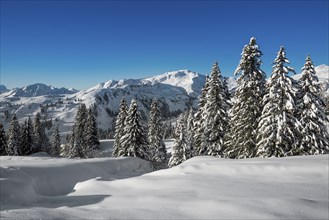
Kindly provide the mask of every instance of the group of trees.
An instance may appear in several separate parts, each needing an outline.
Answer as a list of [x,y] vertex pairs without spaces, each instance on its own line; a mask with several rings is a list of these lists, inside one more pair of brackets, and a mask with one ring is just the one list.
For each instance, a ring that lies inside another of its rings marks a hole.
[[100,143],[98,137],[98,132],[96,120],[94,113],[93,108],[87,109],[86,104],[81,104],[78,109],[75,119],[75,122],[73,126],[72,131],[70,135],[69,143],[64,150],[63,155],[70,158],[91,158],[100,156],[98,151]]
[[[300,80],[296,81],[287,74],[295,71],[288,66],[289,62],[286,56],[284,47],[281,47],[275,60],[271,77],[266,81],[264,72],[260,67],[262,62],[260,58],[262,54],[257,44],[255,38],[251,38],[250,43],[244,47],[239,65],[234,74],[239,75],[237,88],[232,106],[231,105],[225,82],[222,77],[217,63],[214,64],[210,77],[206,81],[199,99],[199,104],[196,113],[190,115],[184,126],[182,118],[179,119],[177,132],[172,155],[176,157],[170,165],[175,165],[194,155],[208,155],[231,158],[272,157],[278,157],[298,155],[308,155],[329,153],[328,117],[325,113],[326,109],[325,102],[321,96],[320,85],[310,56],[307,56]],[[194,134],[192,140],[187,134]],[[193,127],[186,126],[193,123]]]
[[[211,73],[203,86],[196,111],[191,108],[179,117],[174,129],[171,124],[163,124],[158,100],[154,99],[151,104],[147,128],[143,123],[141,113],[138,107],[136,100],[132,100],[129,109],[124,97],[121,101],[115,125],[113,157],[130,156],[151,161],[155,169],[160,169],[166,166],[168,161],[164,138],[170,133],[174,133],[175,140],[168,166],[172,167],[193,156],[206,155],[231,158],[278,157],[297,155],[305,155],[329,153],[328,117],[325,112],[329,109],[321,95],[321,90],[311,57],[307,55],[301,78],[297,81],[289,76],[289,72],[294,72],[293,68],[288,66],[289,62],[286,56],[284,47],[281,47],[275,59],[271,76],[266,82],[266,74],[261,68],[261,59],[262,53],[256,42],[256,38],[251,38],[249,43],[243,49],[240,62],[235,72],[238,77],[238,85],[232,102],[225,79],[222,75],[217,62],[213,65]],[[52,145],[50,145],[38,112],[33,123],[30,118],[25,121],[23,125],[19,124],[15,114],[10,124],[7,138],[3,127],[0,123],[0,155],[26,155],[40,151],[44,151],[57,157],[60,153],[60,140],[58,128],[54,128]],[[64,156],[71,157],[88,158],[98,156],[99,142],[98,138],[94,107],[87,109],[85,104],[81,104],[77,113],[68,144],[64,151]]]
[[17,119],[16,114],[13,115],[11,122],[9,126],[8,137],[6,134],[4,128],[2,124],[0,124],[0,155],[19,156],[29,155],[34,153],[41,152],[45,152],[53,156],[59,156],[60,148],[60,141],[59,134],[57,125],[53,130],[53,138],[51,144],[46,134],[45,124],[41,120],[40,112],[35,115],[34,122],[33,123],[30,117],[24,121],[24,123],[20,125]]
[[115,131],[115,137],[113,157],[126,156],[132,156],[151,161],[155,169],[159,169],[165,167],[167,160],[167,153],[163,138],[163,125],[161,121],[161,116],[158,99],[153,99],[149,116],[147,132],[143,124],[140,112],[136,100],[132,100],[129,109],[124,98],[123,97],[120,104],[119,113],[116,120]]

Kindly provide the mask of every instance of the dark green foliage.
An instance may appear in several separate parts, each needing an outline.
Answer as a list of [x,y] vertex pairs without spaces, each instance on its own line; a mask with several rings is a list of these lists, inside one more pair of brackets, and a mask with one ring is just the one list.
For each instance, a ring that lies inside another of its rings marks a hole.
[[8,155],[7,154],[7,143],[5,131],[3,126],[4,125],[0,123],[0,156]]

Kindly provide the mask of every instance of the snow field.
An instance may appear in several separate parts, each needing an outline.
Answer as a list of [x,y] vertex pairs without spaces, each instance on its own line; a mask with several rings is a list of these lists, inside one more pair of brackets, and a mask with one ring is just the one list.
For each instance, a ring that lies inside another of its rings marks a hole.
[[56,219],[60,218],[75,219],[213,219],[328,219],[329,215],[328,163],[329,155],[310,156],[275,158],[259,158],[234,160],[211,157],[195,157],[173,168],[151,172],[149,163],[135,158],[109,158],[80,160],[76,159],[57,159],[46,157],[1,157],[1,216],[5,218],[25,219],[30,218]]

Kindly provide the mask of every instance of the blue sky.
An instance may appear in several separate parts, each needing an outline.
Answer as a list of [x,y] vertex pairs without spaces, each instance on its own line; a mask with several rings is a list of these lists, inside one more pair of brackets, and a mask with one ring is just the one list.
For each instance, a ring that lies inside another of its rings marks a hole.
[[50,1],[1,1],[1,84],[5,84],[8,88],[19,87],[38,82],[60,87],[73,87],[79,89],[84,89],[109,79],[140,78],[180,69],[188,69],[204,74],[209,74],[213,61],[218,61],[224,75],[231,76],[238,64],[243,46],[249,42],[250,37],[255,36],[263,54],[263,69],[270,76],[272,63],[280,46],[285,46],[287,55],[296,71],[300,72],[307,54],[311,54],[315,65],[328,64],[328,1],[311,0],[243,1],[217,1],[211,0],[178,1],[170,0],[160,1],[66,1],[62,0]]

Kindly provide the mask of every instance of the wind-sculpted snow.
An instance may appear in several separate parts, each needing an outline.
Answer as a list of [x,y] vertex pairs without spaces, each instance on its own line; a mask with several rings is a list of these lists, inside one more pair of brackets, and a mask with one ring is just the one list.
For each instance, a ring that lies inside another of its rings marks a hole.
[[261,159],[259,158],[234,160],[211,157],[195,157],[176,167],[140,175],[149,171],[149,164],[138,159],[130,158],[81,160],[57,159],[45,157],[1,157],[1,217],[12,219],[183,219],[328,219],[329,192],[328,185],[328,155]]
[[41,157],[7,157],[1,157],[0,177],[1,189],[0,187],[1,206],[1,210],[5,210],[17,205],[27,206],[32,202],[40,202],[47,197],[64,196],[73,192],[76,184],[80,182],[95,178],[100,178],[108,181],[140,175],[152,171],[150,163],[137,158],[99,159],[88,159],[82,160],[76,159],[72,159]]

